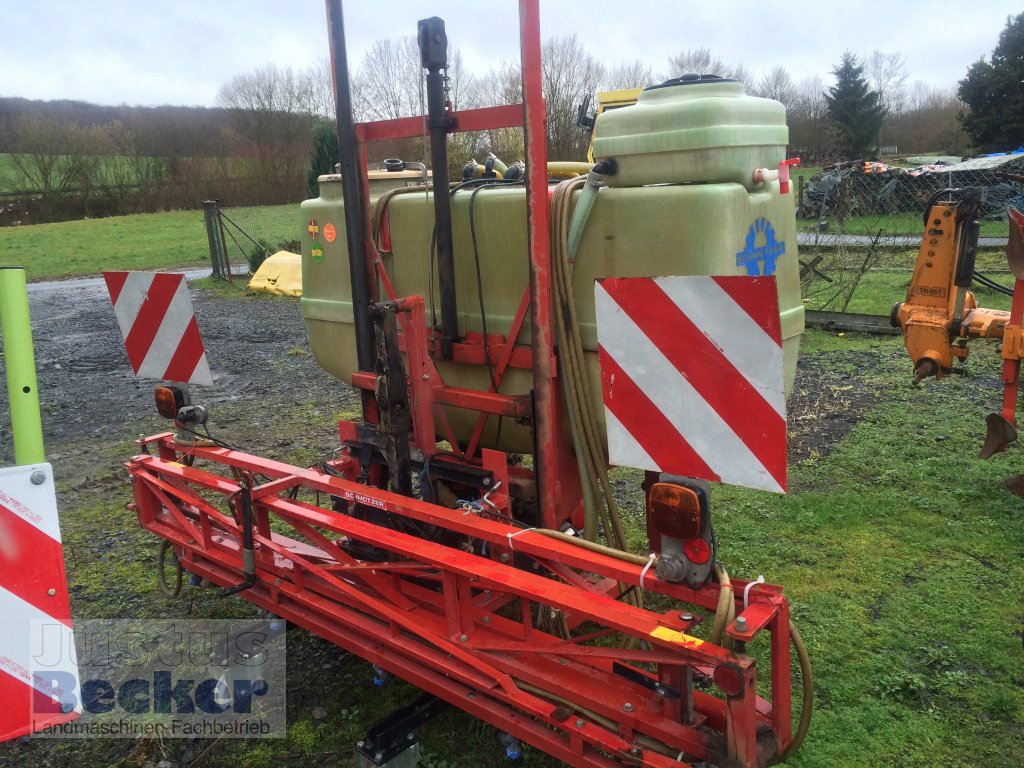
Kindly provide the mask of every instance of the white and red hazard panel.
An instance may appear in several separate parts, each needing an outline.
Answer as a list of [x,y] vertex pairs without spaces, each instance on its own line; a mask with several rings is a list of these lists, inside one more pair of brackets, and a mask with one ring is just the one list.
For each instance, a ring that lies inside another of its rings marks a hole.
[[781,335],[775,277],[697,277],[609,278],[598,281],[595,288],[598,341],[610,463],[778,492],[787,490],[786,413]]
[[211,385],[213,381],[184,277],[180,274],[133,272],[103,272],[130,362],[137,376],[186,383]]
[[49,464],[34,464],[0,469],[0,741],[5,741],[74,719],[81,711],[78,671],[75,660],[70,608],[62,551],[52,470]]

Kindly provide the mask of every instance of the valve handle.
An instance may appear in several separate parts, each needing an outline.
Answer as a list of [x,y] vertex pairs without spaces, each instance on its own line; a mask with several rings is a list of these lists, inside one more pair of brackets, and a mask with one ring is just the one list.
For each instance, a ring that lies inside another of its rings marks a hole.
[[779,176],[780,194],[789,194],[790,174],[791,167],[800,165],[800,157],[785,160],[779,163],[778,168]]

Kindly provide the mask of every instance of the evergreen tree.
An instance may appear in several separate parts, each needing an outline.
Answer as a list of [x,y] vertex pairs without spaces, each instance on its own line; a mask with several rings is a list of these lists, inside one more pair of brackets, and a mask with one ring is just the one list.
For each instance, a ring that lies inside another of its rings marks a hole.
[[880,129],[885,113],[879,93],[870,89],[856,56],[848,51],[843,54],[841,64],[832,70],[837,84],[829,89],[825,95],[828,115],[838,147],[846,156],[854,158],[868,157],[874,154]]
[[982,58],[969,68],[966,78],[959,83],[958,95],[971,111],[960,118],[976,149],[986,152],[1015,149],[1024,144],[1024,12],[1014,18],[1009,18],[988,63]]
[[313,127],[313,153],[311,158],[310,167],[307,172],[307,183],[309,194],[313,197],[319,196],[318,176],[334,173],[339,157],[338,137],[334,122],[326,119],[318,119]]

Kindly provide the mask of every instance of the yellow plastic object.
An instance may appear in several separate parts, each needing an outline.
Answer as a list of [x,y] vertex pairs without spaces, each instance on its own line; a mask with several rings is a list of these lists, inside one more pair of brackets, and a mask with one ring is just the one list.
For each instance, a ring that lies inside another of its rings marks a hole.
[[554,161],[547,164],[548,177],[561,179],[572,178],[588,174],[593,167],[593,163],[588,162],[570,161]]
[[284,296],[300,297],[302,293],[302,259],[301,255],[285,251],[279,251],[266,259],[251,279],[248,285],[249,290]]
[[[637,87],[601,92],[597,92],[597,102],[595,118],[600,116],[603,112],[635,104],[643,88]],[[593,136],[591,136],[587,154],[587,161],[594,163],[593,144]]]

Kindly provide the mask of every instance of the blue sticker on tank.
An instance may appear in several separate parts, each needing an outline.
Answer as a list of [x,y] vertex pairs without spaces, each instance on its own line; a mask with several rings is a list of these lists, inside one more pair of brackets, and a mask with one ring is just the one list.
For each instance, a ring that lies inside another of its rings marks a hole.
[[746,267],[748,276],[763,276],[775,274],[778,260],[785,252],[785,242],[775,240],[775,230],[771,223],[766,218],[760,217],[751,225],[746,237],[744,250],[736,254],[736,262],[738,267]]

